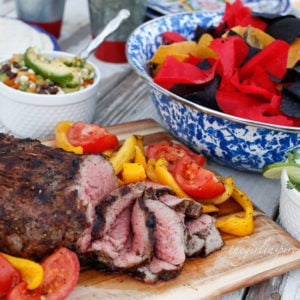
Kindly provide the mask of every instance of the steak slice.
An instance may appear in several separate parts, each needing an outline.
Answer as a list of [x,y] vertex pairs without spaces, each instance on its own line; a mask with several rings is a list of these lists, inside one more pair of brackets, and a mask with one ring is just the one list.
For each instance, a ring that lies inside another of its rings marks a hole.
[[84,253],[90,242],[90,236],[92,224],[95,217],[95,206],[105,198],[113,190],[117,187],[117,181],[110,163],[102,155],[78,155],[42,145],[38,140],[18,139],[8,135],[0,134],[0,249],[10,254],[35,260],[39,260],[46,256],[61,245],[80,253]]
[[133,274],[134,277],[147,283],[155,283],[159,280],[167,281],[176,278],[180,273],[182,269],[182,268],[167,262],[154,257],[152,261],[148,265],[142,266]]
[[145,184],[140,183],[122,186],[111,193],[104,202],[96,207],[97,217],[93,227],[93,242],[88,252],[93,252],[97,258],[97,262],[103,265],[107,270],[114,271],[132,271],[142,264],[149,262],[152,258],[153,252],[153,248],[155,221],[155,216],[145,207],[143,196],[145,188]]
[[149,210],[154,213],[156,220],[156,226],[154,234],[155,241],[154,244],[154,257],[150,263],[137,269],[133,276],[148,283],[153,283],[159,280],[168,280],[177,277],[181,271],[186,258],[185,253],[185,242],[184,233],[185,227],[181,217],[172,209],[160,201],[148,199],[145,203]]
[[150,182],[146,182],[146,187],[145,198],[156,199],[164,203],[176,211],[184,214],[188,217],[193,218],[197,218],[201,215],[202,211],[202,205],[198,202],[191,199],[177,197],[174,191],[170,188],[168,186],[164,186],[156,183]]
[[207,214],[203,214],[197,219],[185,221],[186,229],[186,252],[187,256],[191,257],[196,255],[207,256],[212,253],[222,248],[224,244],[221,236],[219,232],[215,226],[215,219],[211,216]]

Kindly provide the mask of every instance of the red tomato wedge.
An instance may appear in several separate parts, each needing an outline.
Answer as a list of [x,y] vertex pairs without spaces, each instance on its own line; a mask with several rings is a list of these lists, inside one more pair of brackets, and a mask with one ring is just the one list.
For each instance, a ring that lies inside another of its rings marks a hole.
[[0,255],[0,298],[5,296],[8,292],[21,282],[21,276],[19,272],[13,267],[7,259]]
[[36,289],[31,291],[26,289],[26,283],[22,282],[15,287],[7,296],[7,300],[38,300],[42,299],[49,300],[62,300],[66,298],[76,286],[79,276],[80,266],[78,258],[76,254],[66,248],[61,247],[43,261],[42,265],[44,269],[44,277],[41,286]]
[[178,160],[182,157],[187,155],[192,158],[195,161],[201,166],[203,166],[206,162],[206,157],[201,154],[196,154],[183,145],[169,141],[162,141],[157,143],[149,145],[146,150],[146,154],[147,158],[153,158],[155,159],[164,158],[169,162],[169,166],[168,169],[171,173],[173,171]]
[[110,149],[115,149],[119,144],[117,136],[109,133],[103,128],[99,125],[80,122],[74,122],[67,132],[67,137],[70,143],[74,146],[81,146],[83,149],[83,153],[100,153]]
[[201,166],[194,160],[188,156],[184,156],[179,159],[173,172],[175,179],[184,192],[191,196],[195,198],[202,199],[207,199],[215,197],[219,195],[224,192],[225,188],[222,182],[217,179],[214,173],[206,169]]

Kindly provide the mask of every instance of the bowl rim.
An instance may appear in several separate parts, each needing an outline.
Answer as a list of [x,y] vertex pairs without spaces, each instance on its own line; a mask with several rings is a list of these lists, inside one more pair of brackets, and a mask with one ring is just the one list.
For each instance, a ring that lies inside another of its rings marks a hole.
[[[56,95],[30,93],[14,89],[6,85],[0,81],[0,88],[5,92],[5,96],[12,101],[20,103],[25,104],[40,106],[61,106],[78,103],[84,100],[96,92],[94,91],[98,88],[101,81],[101,73],[98,67],[94,63],[89,60],[86,61],[93,66],[96,77],[93,84],[84,89],[69,93],[63,94],[54,94]],[[54,51],[41,51],[41,53],[48,55],[51,57],[76,57],[77,55],[62,51],[52,50]],[[7,56],[0,60],[0,65],[4,62],[9,60],[12,56]]]
[[[136,28],[130,35],[127,40],[126,45],[126,53],[127,59],[129,64],[137,74],[139,76],[152,88],[158,91],[162,94],[183,105],[185,105],[202,112],[210,115],[216,117],[232,122],[248,126],[277,131],[287,132],[296,134],[300,134],[300,127],[279,125],[257,121],[247,119],[231,115],[211,109],[199,104],[194,103],[163,88],[154,82],[152,78],[146,69],[146,66],[141,66],[145,72],[143,73],[137,68],[130,55],[129,49],[134,42],[134,39],[137,33],[141,31],[146,27],[151,27],[151,24],[157,23],[164,19],[176,18],[186,16],[197,15],[200,19],[203,12],[184,12],[171,14],[162,16],[145,22]],[[219,13],[215,12],[205,11],[205,15],[212,18],[218,18],[222,17],[223,13]]]

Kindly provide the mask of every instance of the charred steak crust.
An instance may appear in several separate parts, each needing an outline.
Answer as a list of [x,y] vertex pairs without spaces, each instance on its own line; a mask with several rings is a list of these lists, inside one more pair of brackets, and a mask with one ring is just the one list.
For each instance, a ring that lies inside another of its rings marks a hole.
[[[102,156],[92,156],[78,155],[54,148],[47,147],[36,140],[24,139],[18,139],[8,135],[0,134],[0,246],[1,250],[17,256],[40,260],[59,246],[64,246],[76,251],[80,248],[77,243],[84,231],[91,226],[92,217],[86,213],[90,196],[83,190],[92,188],[83,186],[82,182],[86,183],[87,179],[81,177],[86,173],[83,166],[92,163],[101,168],[109,163]],[[100,198],[105,196],[117,186],[116,179],[112,179]],[[111,173],[105,175],[114,176],[111,166],[104,167],[105,172],[111,168]]]

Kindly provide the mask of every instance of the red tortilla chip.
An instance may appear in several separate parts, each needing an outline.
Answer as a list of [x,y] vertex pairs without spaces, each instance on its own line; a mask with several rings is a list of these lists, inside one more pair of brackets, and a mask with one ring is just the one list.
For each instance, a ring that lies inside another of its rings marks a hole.
[[249,48],[243,39],[239,36],[230,36],[232,37],[214,39],[211,43],[211,47],[218,55],[221,67],[221,69],[218,69],[218,73],[222,76],[223,79],[228,80],[233,74],[236,68],[240,66],[247,56],[248,52],[249,52]]
[[215,72],[215,64],[209,69],[203,70],[192,64],[184,62],[179,61],[175,58],[171,56],[168,56],[161,67],[160,70],[154,79],[154,82],[158,84],[167,89],[169,89],[175,84],[183,83],[192,84],[202,84],[210,81],[214,78]]
[[226,1],[225,11],[223,16],[222,21],[218,27],[216,28],[217,33],[221,31],[219,30],[227,31],[228,29],[239,25],[244,27],[250,25],[254,27],[263,30],[264,32],[267,26],[267,23],[260,18],[251,15],[252,10],[248,7],[244,6],[241,0],[237,0],[231,4],[230,1]]
[[241,79],[246,78],[252,75],[256,66],[259,66],[264,69],[266,73],[272,76],[278,80],[282,79],[286,71],[287,61],[288,57],[289,45],[285,42],[280,40],[276,40],[270,44],[263,49],[257,54],[254,56],[241,68],[240,73]]

